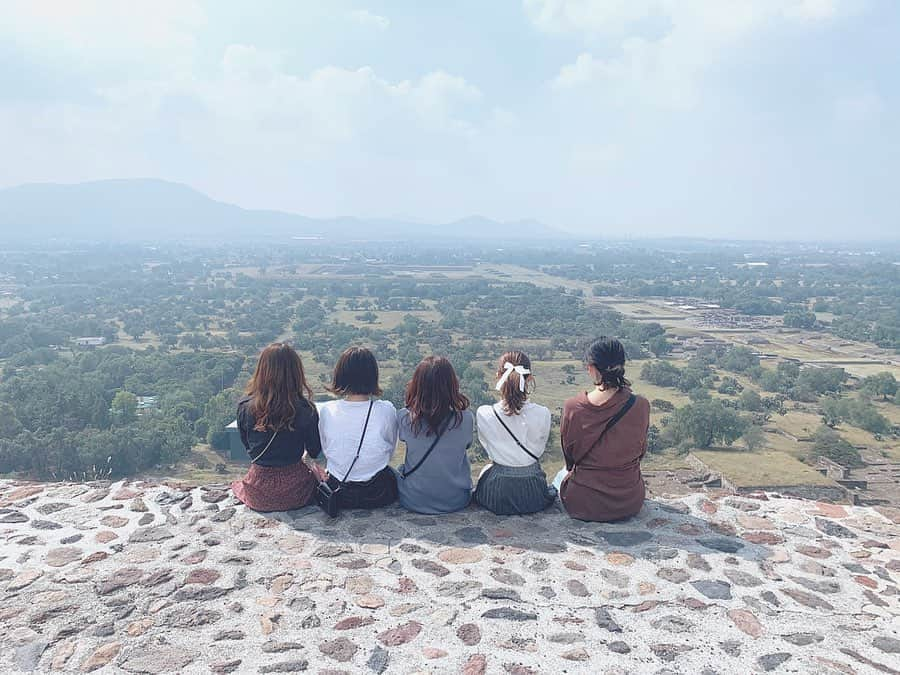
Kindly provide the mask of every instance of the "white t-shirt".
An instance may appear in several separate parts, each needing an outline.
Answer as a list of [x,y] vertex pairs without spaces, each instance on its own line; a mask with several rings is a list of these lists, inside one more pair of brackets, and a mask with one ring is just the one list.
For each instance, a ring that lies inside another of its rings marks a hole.
[[492,406],[480,406],[477,411],[476,422],[479,441],[493,462],[501,465],[518,467],[532,464],[535,460],[524,451],[503,427],[494,414],[495,409],[508,428],[531,453],[539,457],[544,453],[551,429],[551,414],[549,408],[527,401],[517,415],[508,415],[504,412],[502,404],[497,403]]
[[[363,430],[369,406],[369,401],[349,401],[340,399],[317,404],[319,415],[319,431],[324,455],[327,461],[327,472],[341,481],[353,462]],[[375,399],[359,458],[347,480],[358,482],[367,480],[386,467],[396,447],[398,438],[398,421],[396,409],[390,401]]]

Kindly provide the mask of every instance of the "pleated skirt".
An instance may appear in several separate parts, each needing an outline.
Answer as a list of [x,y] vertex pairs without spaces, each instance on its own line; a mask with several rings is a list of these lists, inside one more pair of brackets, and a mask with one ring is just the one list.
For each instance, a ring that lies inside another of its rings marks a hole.
[[271,467],[252,464],[244,478],[233,482],[231,486],[234,494],[238,499],[251,509],[262,512],[283,511],[301,508],[311,503],[320,479],[325,473],[316,465],[309,466],[303,461],[287,466]]
[[544,510],[556,501],[557,493],[555,488],[547,484],[547,478],[539,464],[536,462],[524,467],[511,467],[495,464],[488,467],[479,479],[475,493],[475,499],[478,504],[498,515],[509,515],[535,513]]

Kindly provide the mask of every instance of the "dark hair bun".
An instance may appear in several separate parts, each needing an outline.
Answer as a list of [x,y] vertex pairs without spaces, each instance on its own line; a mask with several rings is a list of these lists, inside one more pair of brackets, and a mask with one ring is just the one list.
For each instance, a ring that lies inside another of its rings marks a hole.
[[618,339],[605,336],[601,336],[589,345],[585,353],[585,363],[594,366],[600,375],[600,381],[595,384],[604,388],[620,388],[631,384],[625,377],[625,366],[626,356],[624,347]]

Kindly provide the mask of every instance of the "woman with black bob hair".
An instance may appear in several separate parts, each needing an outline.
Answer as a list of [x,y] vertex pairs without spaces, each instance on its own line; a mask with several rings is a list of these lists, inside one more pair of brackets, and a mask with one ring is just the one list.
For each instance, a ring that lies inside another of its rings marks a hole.
[[645,498],[645,487],[639,464],[646,450],[650,408],[648,400],[632,393],[629,380],[625,376],[625,350],[619,340],[604,336],[590,343],[585,354],[585,367],[594,385],[594,389],[569,399],[564,404],[560,430],[562,449],[567,466],[559,472],[554,483],[558,486],[561,502],[571,516],[580,520],[605,522],[619,520],[639,513]]
[[335,366],[329,391],[340,398],[319,405],[319,432],[327,465],[328,483],[332,490],[339,490],[338,502],[341,509],[376,508],[393,503],[397,498],[397,486],[395,474],[388,464],[398,441],[398,421],[396,409],[390,401],[380,400],[379,370],[376,358],[368,348],[352,347],[344,351]]

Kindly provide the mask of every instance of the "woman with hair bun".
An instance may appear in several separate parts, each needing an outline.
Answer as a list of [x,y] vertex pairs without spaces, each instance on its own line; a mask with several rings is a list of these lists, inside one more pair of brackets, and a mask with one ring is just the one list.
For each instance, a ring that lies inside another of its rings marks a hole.
[[529,358],[522,351],[509,351],[501,357],[498,364],[496,388],[500,394],[501,401],[491,406],[482,406],[477,410],[476,421],[479,440],[492,462],[483,469],[475,493],[476,501],[497,515],[508,515],[534,513],[545,509],[556,500],[557,490],[547,484],[546,476],[540,465],[540,458],[545,450],[551,427],[551,415],[549,409],[529,401],[528,397],[535,387]]
[[639,464],[646,451],[650,406],[645,398],[634,395],[625,376],[625,352],[620,340],[603,336],[590,344],[585,353],[585,366],[595,386],[593,390],[569,399],[564,404],[560,433],[566,467],[560,471],[553,483],[558,486],[561,501],[569,515],[580,520],[606,522],[627,518],[639,513],[645,498],[645,487]]

